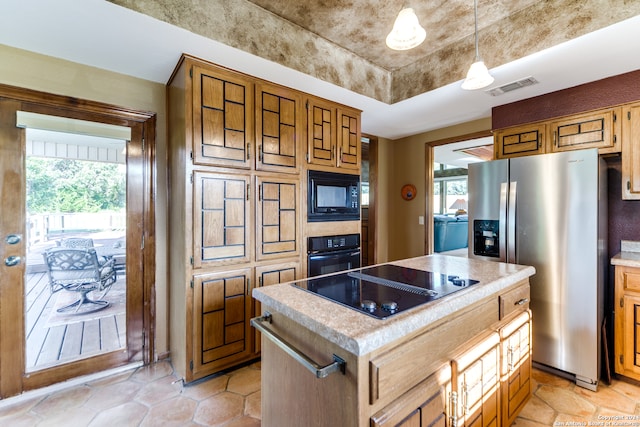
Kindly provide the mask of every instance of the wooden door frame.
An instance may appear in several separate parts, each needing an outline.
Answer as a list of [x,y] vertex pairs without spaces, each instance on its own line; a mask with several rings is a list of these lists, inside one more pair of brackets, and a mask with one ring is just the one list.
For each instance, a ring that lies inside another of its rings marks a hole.
[[[148,364],[153,360],[155,344],[155,196],[156,179],[155,146],[156,113],[139,111],[104,103],[51,94],[43,92],[0,84],[0,99],[11,108],[2,108],[0,115],[8,121],[7,114],[14,114],[16,109],[37,113],[122,126],[131,128],[131,139],[127,145],[127,246],[126,266],[129,283],[140,283],[141,286],[127,287],[127,351],[121,350],[66,364],[25,374],[24,329],[24,305],[6,310],[7,298],[24,298],[24,284],[7,292],[7,283],[0,282],[0,376],[0,398],[5,398],[32,389],[40,388],[56,382],[88,374],[138,361]],[[11,137],[12,134],[1,132],[0,137]],[[20,249],[26,256],[26,249],[23,242]],[[23,223],[19,230],[24,237],[25,231]],[[128,191],[132,187],[143,190],[139,192]],[[25,145],[23,135],[18,143]],[[12,128],[13,134],[25,135],[16,131]],[[24,278],[24,263],[20,269]],[[15,346],[16,339],[23,345]],[[7,196],[5,188],[1,197]],[[15,170],[22,170],[20,165]]]
[[377,206],[376,193],[378,186],[378,137],[366,134],[362,134],[362,137],[365,137],[369,139],[369,151],[368,155],[369,163],[369,203],[368,207],[369,211],[368,223],[369,222],[367,239],[370,248],[361,248],[361,250],[367,250],[371,249],[369,253],[371,256],[370,261],[370,265],[374,265],[378,263],[378,246],[376,242],[376,222]]
[[432,191],[434,183],[434,156],[433,151],[434,147],[473,139],[488,137],[493,135],[492,130],[486,130],[425,143],[425,196],[426,221],[424,241],[424,249],[426,255],[433,254],[434,250],[433,233],[434,233],[433,220],[433,214]]

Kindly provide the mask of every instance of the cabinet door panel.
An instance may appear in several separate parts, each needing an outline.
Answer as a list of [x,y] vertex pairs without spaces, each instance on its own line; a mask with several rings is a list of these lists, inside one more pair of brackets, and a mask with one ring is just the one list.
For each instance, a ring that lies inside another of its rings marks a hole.
[[597,148],[603,153],[620,152],[620,143],[618,135],[620,132],[616,131],[619,127],[618,117],[620,109],[613,109],[592,113],[579,115],[564,119],[551,122],[550,127],[551,137],[551,152],[567,151],[576,149]]
[[230,363],[230,358],[242,359],[247,357],[251,351],[249,317],[252,302],[249,293],[250,268],[238,270],[204,274],[193,276],[193,323],[194,327],[193,346],[193,372],[196,377],[215,371],[215,364]]
[[458,403],[454,411],[459,426],[481,426],[485,427],[497,425],[500,411],[499,404],[499,374],[500,370],[499,355],[500,336],[496,333],[491,333],[483,336],[471,342],[467,350],[452,359],[453,385],[458,396]]
[[257,177],[257,183],[259,194],[256,219],[257,223],[257,260],[299,256],[300,250],[297,235],[299,228],[299,184],[297,180],[275,178]]
[[[300,262],[287,262],[264,266],[256,267],[256,279],[258,287],[267,286],[293,281],[302,278]],[[255,341],[254,352],[259,353],[261,349],[261,333],[255,330]],[[254,311],[252,316],[259,316],[262,314],[261,303],[254,299]]]
[[234,73],[223,70],[207,69],[193,66],[193,160],[195,164],[246,168],[250,167],[248,150],[254,137],[253,132],[253,86],[251,82]]
[[515,317],[500,329],[501,341],[501,366],[502,416],[503,424],[511,425],[531,395],[531,312],[527,310],[519,314],[514,314]]
[[622,198],[626,200],[631,200],[640,199],[640,103],[624,107],[622,114],[622,168],[621,172],[622,188]]
[[360,126],[359,114],[355,112],[350,112],[343,109],[337,109],[339,130],[338,131],[338,139],[337,144],[339,148],[338,162],[337,166],[344,169],[348,169],[359,170],[361,162],[361,149]]
[[541,154],[545,152],[545,141],[546,125],[542,124],[535,124],[533,125],[521,126],[497,131],[494,136],[495,154],[496,159],[506,158],[529,155]]
[[299,173],[300,166],[298,145],[303,139],[304,115],[302,107],[302,97],[298,92],[275,85],[263,84],[256,84],[256,141],[258,153],[258,159],[256,163],[256,169],[289,173]]
[[249,177],[242,175],[231,175],[196,172],[194,176],[194,267],[198,268],[220,264],[228,264],[245,262],[249,261],[249,204],[247,196]]
[[337,137],[336,130],[336,108],[330,104],[315,100],[310,100],[307,105],[308,111],[307,115],[308,119],[308,161],[312,164],[330,166],[336,166],[335,154]]

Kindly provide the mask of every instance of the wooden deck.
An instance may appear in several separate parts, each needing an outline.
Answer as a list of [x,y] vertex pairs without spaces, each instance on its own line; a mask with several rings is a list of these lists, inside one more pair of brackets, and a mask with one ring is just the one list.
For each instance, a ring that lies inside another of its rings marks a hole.
[[[126,316],[125,312],[111,313],[115,310],[104,309],[91,315],[78,315],[76,319],[70,316],[68,323],[52,322],[50,318],[55,312],[56,299],[60,297],[65,291],[60,291],[52,295],[49,289],[47,274],[39,272],[26,275],[25,315],[26,329],[26,371],[30,372],[55,365],[80,359],[123,348],[126,344]],[[110,301],[110,296],[117,287],[126,288],[126,275],[120,274],[117,281],[105,299]]]

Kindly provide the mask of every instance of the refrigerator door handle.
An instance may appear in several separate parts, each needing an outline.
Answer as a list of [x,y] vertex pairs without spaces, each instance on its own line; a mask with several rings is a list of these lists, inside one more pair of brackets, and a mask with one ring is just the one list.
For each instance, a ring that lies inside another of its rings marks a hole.
[[508,247],[507,258],[507,262],[513,263],[517,263],[516,256],[516,212],[517,190],[517,181],[510,182],[508,202],[507,235],[507,243]]
[[508,183],[503,181],[500,185],[500,198],[499,221],[499,260],[502,262],[507,262],[507,228],[506,230],[507,222],[507,213],[508,191]]

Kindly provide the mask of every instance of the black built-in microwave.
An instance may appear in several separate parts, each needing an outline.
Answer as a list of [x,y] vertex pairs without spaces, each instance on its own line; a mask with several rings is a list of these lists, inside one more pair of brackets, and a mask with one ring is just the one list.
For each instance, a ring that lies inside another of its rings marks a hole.
[[308,222],[331,221],[339,221],[360,220],[360,179],[359,175],[354,175],[320,171],[308,170]]

